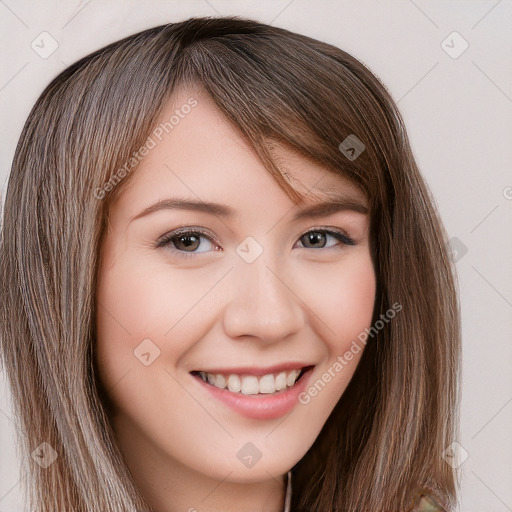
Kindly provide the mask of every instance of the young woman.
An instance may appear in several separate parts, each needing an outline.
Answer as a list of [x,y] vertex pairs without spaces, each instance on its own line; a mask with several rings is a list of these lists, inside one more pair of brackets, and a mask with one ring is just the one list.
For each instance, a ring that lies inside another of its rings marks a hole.
[[2,356],[14,396],[29,508],[34,511],[207,511],[282,512],[454,510],[458,475],[441,455],[458,436],[459,314],[454,271],[448,255],[445,232],[413,158],[401,116],[386,89],[366,67],[339,48],[281,29],[240,18],[194,18],[144,31],[107,46],[65,69],[43,92],[26,122],[13,162],[4,209],[0,257]]

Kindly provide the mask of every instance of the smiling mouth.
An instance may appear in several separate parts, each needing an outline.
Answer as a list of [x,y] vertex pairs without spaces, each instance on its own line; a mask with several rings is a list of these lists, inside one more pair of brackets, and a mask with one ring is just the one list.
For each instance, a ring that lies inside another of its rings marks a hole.
[[314,366],[309,366],[290,370],[267,374],[262,376],[214,373],[210,373],[202,371],[193,371],[189,373],[194,376],[202,380],[206,383],[220,389],[226,389],[234,393],[238,393],[246,395],[260,395],[277,394],[293,387],[303,376],[307,372],[311,370]]

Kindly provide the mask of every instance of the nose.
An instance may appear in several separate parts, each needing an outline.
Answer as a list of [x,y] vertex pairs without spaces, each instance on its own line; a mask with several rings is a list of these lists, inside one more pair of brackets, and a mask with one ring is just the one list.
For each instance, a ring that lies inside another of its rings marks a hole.
[[224,312],[223,323],[224,329],[227,335],[233,338],[248,336],[256,337],[267,343],[274,343],[298,332],[304,327],[305,321],[303,303],[293,290],[293,279],[286,277],[282,273],[271,269],[264,258],[262,256],[250,264],[243,261],[238,261],[232,273],[232,286],[228,304]]

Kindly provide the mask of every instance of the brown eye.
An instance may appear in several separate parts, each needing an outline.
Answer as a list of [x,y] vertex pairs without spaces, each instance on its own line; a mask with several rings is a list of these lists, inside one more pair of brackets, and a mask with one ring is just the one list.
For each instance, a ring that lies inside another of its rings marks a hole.
[[329,230],[312,230],[304,234],[304,235],[299,239],[305,248],[328,248],[339,244],[326,245],[330,237],[346,245],[355,245],[355,242],[350,238],[340,232]]
[[311,247],[315,248],[320,247],[325,247],[326,237],[325,233],[311,231],[301,237],[301,241],[302,240],[305,247]]
[[199,247],[200,241],[200,237],[194,234],[193,235],[186,234],[180,235],[172,238],[171,240],[175,248],[179,250],[194,251]]
[[200,231],[188,230],[182,230],[177,232],[175,231],[163,236],[157,243],[156,247],[166,247],[173,252],[180,255],[186,256],[215,250],[216,246],[209,235]]

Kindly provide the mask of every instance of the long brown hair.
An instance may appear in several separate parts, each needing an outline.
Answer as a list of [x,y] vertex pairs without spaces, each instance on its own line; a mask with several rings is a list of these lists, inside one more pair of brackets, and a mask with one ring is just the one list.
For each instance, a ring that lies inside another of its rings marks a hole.
[[[361,63],[343,50],[307,37],[247,19],[232,17],[191,19],[146,30],[94,52],[66,69],[45,89],[29,115],[16,149],[5,201],[0,252],[0,320],[1,352],[13,393],[14,409],[20,424],[19,441],[30,509],[38,512],[73,511],[123,512],[149,509],[133,482],[116,445],[96,375],[94,349],[98,255],[111,201],[120,194],[136,170],[134,155],[148,141],[163,106],[179,85],[199,84],[257,153],[275,180],[298,204],[302,199],[285,180],[278,162],[273,157],[272,144],[281,143],[357,184],[370,202],[370,243],[377,281],[374,322],[396,302],[403,310],[369,339],[352,380],[311,448],[293,468],[293,512],[367,511],[395,512],[408,510],[419,491],[426,489],[449,511],[455,506],[459,475],[443,460],[442,451],[458,438],[460,332],[456,277],[447,247],[447,237],[411,151],[402,118],[386,87]],[[57,459],[45,470],[29,455],[44,441],[56,451]],[[353,134],[364,144],[364,151],[355,159],[340,149],[340,144]]]

